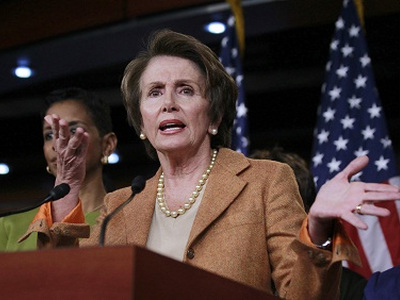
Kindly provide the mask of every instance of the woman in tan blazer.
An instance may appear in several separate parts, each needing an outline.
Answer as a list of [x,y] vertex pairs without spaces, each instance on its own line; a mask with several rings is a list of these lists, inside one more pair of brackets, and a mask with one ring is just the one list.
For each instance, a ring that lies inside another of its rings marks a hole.
[[[388,211],[374,206],[371,201],[400,199],[398,189],[389,185],[349,183],[349,178],[361,169],[369,160],[365,157],[358,158],[321,189],[309,214],[305,214],[293,173],[288,166],[276,162],[251,160],[229,149],[237,92],[237,86],[212,51],[194,38],[164,29],[153,36],[147,50],[143,52],[127,66],[122,83],[122,90],[129,121],[146,145],[149,155],[159,160],[160,168],[153,178],[147,181],[146,186],[108,225],[105,245],[139,245],[167,256],[262,290],[289,299],[335,299],[339,293],[340,261],[345,258],[359,263],[356,250],[343,232],[338,218],[342,218],[360,228],[366,228],[353,212],[358,205],[358,213],[384,216]],[[57,116],[45,116],[54,133],[54,146],[58,153],[57,184],[63,182],[70,184],[71,192],[61,200],[42,206],[29,231],[43,232],[42,247],[77,244],[79,237],[89,236],[87,226],[83,225],[82,211],[77,192],[81,183],[89,135],[81,129],[70,136],[64,121]],[[105,196],[105,208],[98,222],[120,205],[132,193],[128,187]],[[98,226],[87,241],[82,241],[81,245],[97,245],[100,230]]]

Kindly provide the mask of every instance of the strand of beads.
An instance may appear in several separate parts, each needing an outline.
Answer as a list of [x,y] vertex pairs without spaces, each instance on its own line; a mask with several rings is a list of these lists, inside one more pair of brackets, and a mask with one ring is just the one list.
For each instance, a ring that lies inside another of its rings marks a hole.
[[203,174],[191,196],[186,203],[177,210],[173,211],[169,210],[168,206],[164,199],[165,199],[164,194],[164,173],[162,172],[159,179],[158,183],[157,192],[157,202],[160,209],[167,217],[171,217],[175,218],[179,216],[184,214],[188,210],[189,210],[196,201],[207,180],[212,169],[215,163],[216,158],[218,151],[215,149],[213,149],[212,154],[211,161],[209,166]]

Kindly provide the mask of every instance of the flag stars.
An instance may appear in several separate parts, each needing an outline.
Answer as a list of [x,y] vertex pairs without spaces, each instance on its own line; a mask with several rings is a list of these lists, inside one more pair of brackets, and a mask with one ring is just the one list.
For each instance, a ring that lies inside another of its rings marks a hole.
[[332,64],[331,60],[330,62],[329,60],[326,64],[325,69],[326,71],[330,71]]
[[364,149],[360,146],[354,153],[355,156],[357,157],[361,156],[365,156],[369,154],[369,151]]
[[244,136],[240,138],[242,146],[242,147],[247,148],[249,144],[249,140],[245,137]]
[[349,36],[352,37],[358,37],[360,31],[360,27],[355,25],[352,25],[349,30]]
[[336,29],[341,30],[339,29],[343,29],[345,25],[344,21],[342,17],[338,17],[340,18],[336,21],[335,25]]
[[379,101],[379,96],[376,89],[371,67],[372,63],[364,43],[363,29],[358,22],[357,13],[351,0],[343,0],[344,11],[335,24],[335,33],[329,44],[330,56],[329,60],[325,66],[326,72],[325,81],[321,87],[322,97],[318,112],[318,124],[313,132],[315,147],[311,161],[312,170],[317,188],[332,177],[344,167],[353,157],[370,156],[370,164],[365,168],[364,173],[360,172],[352,176],[350,180],[355,181],[364,180],[373,181],[375,178],[367,178],[379,173],[380,177],[384,178],[383,173],[390,169],[393,162],[389,153],[394,148],[385,127],[381,128],[380,122],[384,122],[384,109]]
[[360,107],[360,103],[361,105],[362,100],[361,98],[357,98],[354,94],[352,97],[348,99],[348,102],[350,106],[350,108],[355,108],[359,109]]
[[348,57],[349,56],[353,53],[354,49],[355,48],[351,47],[347,44],[343,47],[342,47],[341,51],[344,57]]
[[244,76],[242,75],[238,75],[236,78],[236,84],[240,87],[242,83]]
[[389,169],[388,168],[389,159],[386,159],[382,156],[381,155],[378,161],[377,159],[374,163],[377,167],[377,171],[385,170]]
[[382,144],[384,149],[389,148],[387,147],[391,147],[392,143],[392,142],[388,136],[385,136],[387,137],[381,139],[380,141]]
[[233,28],[235,24],[235,17],[234,16],[230,16],[228,20],[228,26]]
[[333,142],[334,143],[336,147],[336,151],[345,150],[347,150],[347,144],[349,140],[348,139],[344,139],[341,135],[338,139]]
[[334,116],[336,112],[337,111],[331,108],[328,108],[323,114],[323,116],[325,120],[325,122],[328,122],[335,119]]
[[248,146],[250,142],[248,135],[247,119],[246,118],[248,111],[245,105],[244,97],[245,95],[243,89],[243,75],[241,72],[240,50],[237,44],[237,38],[235,38],[236,31],[235,28],[235,19],[232,14],[228,20],[226,36],[222,38],[220,54],[219,58],[226,71],[235,81],[239,89],[239,93],[236,105],[236,115],[233,122],[232,137],[232,143],[231,148],[248,156]]
[[335,87],[327,93],[330,95],[331,99],[331,101],[335,101],[333,100],[338,99],[340,98],[340,94],[342,90],[342,89],[336,86]]
[[349,69],[349,68],[342,65],[341,65],[339,69],[336,70],[336,74],[337,74],[339,78],[343,78],[347,77],[347,73]]
[[231,76],[235,73],[236,69],[232,67],[226,66],[225,69],[228,74],[231,75]]
[[322,159],[323,161],[324,154],[317,152],[317,153],[312,159],[314,166],[315,167],[316,167],[321,164],[322,164]]
[[328,138],[330,133],[328,131],[322,130],[317,136],[317,138],[319,142],[319,144],[323,144],[324,142],[328,142]]
[[361,171],[357,173],[351,177],[350,181],[361,181],[361,177],[363,173],[362,171]]
[[350,118],[349,115],[345,115],[347,116],[340,121],[342,124],[343,125],[343,129],[345,129],[350,128],[348,129],[353,129],[353,123],[355,122],[355,118]]
[[315,186],[318,186],[318,182],[319,178],[318,176],[314,176],[313,178]]
[[221,42],[222,47],[226,47],[228,43],[229,39],[228,37],[224,37]]
[[237,108],[237,117],[239,118],[243,117],[247,115],[247,109],[244,103],[240,103],[239,107],[238,105]]
[[380,116],[380,112],[381,114],[382,107],[377,106],[375,102],[372,107],[367,110],[370,115],[370,118],[373,119],[375,117],[379,118]]
[[354,81],[354,82],[356,86],[356,88],[361,88],[361,87],[365,88],[366,86],[367,77],[363,76],[360,74]]
[[341,169],[339,168],[341,163],[342,162],[335,159],[337,158],[332,158],[332,159],[327,165],[329,169],[329,172],[332,173],[336,171],[337,172]]
[[371,141],[374,137],[374,134],[376,130],[372,128],[368,125],[365,129],[361,131],[362,135],[364,136],[364,140],[366,140],[371,139]]
[[361,59],[359,59],[362,65],[362,67],[365,67],[370,64],[371,60],[369,56],[366,54],[365,54],[361,57],[359,58]]
[[238,55],[238,49],[236,48],[232,48],[231,50],[231,54],[232,58],[236,58]]
[[321,87],[321,92],[324,93],[325,93],[326,87],[326,83],[323,83]]
[[338,50],[339,42],[339,41],[335,39],[334,41],[333,39],[330,45],[330,49],[334,51]]

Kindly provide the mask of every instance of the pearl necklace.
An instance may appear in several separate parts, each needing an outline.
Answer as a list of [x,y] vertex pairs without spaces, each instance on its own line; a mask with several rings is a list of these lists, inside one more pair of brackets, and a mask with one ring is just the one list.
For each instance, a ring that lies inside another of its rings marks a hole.
[[172,211],[168,209],[167,203],[163,200],[165,199],[164,192],[164,173],[162,172],[159,179],[158,183],[157,192],[157,202],[160,209],[167,217],[171,217],[175,218],[179,216],[184,214],[188,210],[189,210],[196,201],[202,189],[205,184],[214,165],[218,151],[215,148],[212,153],[211,161],[209,166],[203,174],[191,196],[186,203],[182,206],[176,211]]

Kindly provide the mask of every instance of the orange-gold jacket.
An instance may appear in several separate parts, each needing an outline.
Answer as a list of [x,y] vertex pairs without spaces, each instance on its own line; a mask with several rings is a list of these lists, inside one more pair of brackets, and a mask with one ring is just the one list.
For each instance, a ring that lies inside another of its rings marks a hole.
[[[183,262],[206,270],[267,292],[273,294],[275,288],[280,297],[288,299],[337,299],[339,295],[341,260],[346,259],[358,263],[359,259],[357,251],[342,229],[340,222],[336,222],[332,251],[317,249],[307,238],[307,220],[293,172],[287,165],[267,160],[253,160],[228,149],[220,149],[216,162],[209,177],[202,201],[194,221],[188,241]],[[161,170],[156,175],[147,181],[145,189],[139,194],[120,212],[110,221],[107,228],[106,245],[137,245],[145,247],[154,211],[158,180]],[[38,231],[48,237],[41,241],[52,246],[71,244],[88,229],[84,226],[68,223],[55,223],[48,226],[45,220],[38,218],[30,226],[29,232]],[[100,225],[106,215],[128,198],[131,192],[130,188],[123,188],[107,195],[105,199],[105,209],[97,221]],[[100,226],[96,226],[89,239],[81,240],[81,246],[98,245]]]

